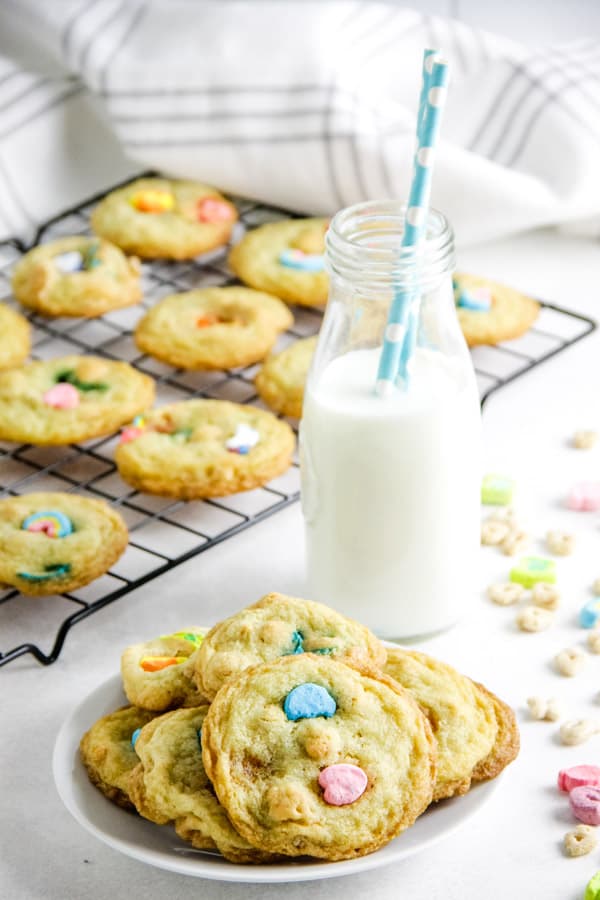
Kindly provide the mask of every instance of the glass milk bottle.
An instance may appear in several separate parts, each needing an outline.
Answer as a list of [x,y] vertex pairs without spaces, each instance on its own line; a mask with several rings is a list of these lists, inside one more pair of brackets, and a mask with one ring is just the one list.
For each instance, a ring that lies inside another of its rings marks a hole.
[[[333,218],[326,239],[326,259],[331,281],[329,300],[306,387],[300,435],[303,510],[307,544],[308,596],[364,622],[383,638],[404,638],[432,633],[449,627],[463,615],[473,591],[472,576],[477,564],[480,533],[480,408],[472,362],[455,314],[451,275],[454,267],[453,232],[441,213],[429,211],[425,237],[419,249],[401,249],[405,207],[392,201],[363,203],[342,211]],[[375,394],[378,367],[390,303],[396,290],[412,292],[416,345],[410,359],[408,380],[385,396]]]

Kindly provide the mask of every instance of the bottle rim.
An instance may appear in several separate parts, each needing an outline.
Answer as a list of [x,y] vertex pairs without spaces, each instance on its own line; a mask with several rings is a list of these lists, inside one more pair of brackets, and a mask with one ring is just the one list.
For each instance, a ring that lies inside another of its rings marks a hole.
[[333,217],[326,235],[326,266],[330,274],[353,283],[379,288],[392,287],[424,290],[454,270],[455,262],[453,229],[445,216],[438,210],[430,209],[427,216],[424,239],[416,246],[402,247],[407,205],[398,201],[384,200],[363,202],[341,210]]

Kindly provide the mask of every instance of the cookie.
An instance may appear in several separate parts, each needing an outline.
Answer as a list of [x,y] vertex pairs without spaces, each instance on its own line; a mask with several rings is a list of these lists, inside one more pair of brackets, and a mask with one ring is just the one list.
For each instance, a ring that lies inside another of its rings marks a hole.
[[287,302],[312,307],[325,305],[328,296],[329,280],[324,265],[325,233],[329,224],[327,219],[290,219],[261,226],[247,233],[231,251],[229,257],[229,264],[234,273],[245,283],[254,288],[276,295]]
[[74,355],[30,363],[22,368],[0,373],[0,439],[42,445],[60,445],[84,441],[116,430],[123,424],[152,405],[154,398],[154,380],[124,362],[117,362],[97,357]]
[[22,257],[14,269],[12,283],[14,295],[22,305],[48,316],[67,316],[96,317],[112,310],[132,305],[140,301],[142,294],[139,275],[140,268],[138,259],[126,257],[120,249],[107,241],[80,235],[65,238],[37,246]]
[[271,592],[253,605],[214,626],[207,635],[196,659],[196,681],[202,694],[212,700],[224,683],[248,668],[261,663],[270,662],[287,655],[297,655],[308,652],[377,667],[383,666],[386,658],[385,648],[367,628],[322,604]]
[[14,586],[24,594],[43,595],[68,592],[87,584],[107,571],[127,547],[128,531],[120,515],[103,501],[85,498],[71,493],[45,492],[25,494],[0,501],[0,583]]
[[29,354],[30,348],[30,327],[28,321],[11,308],[0,303],[0,371],[20,366],[25,360]]
[[121,659],[121,671],[124,691],[131,704],[150,710],[161,711],[182,706],[195,706],[205,701],[199,693],[193,680],[196,657],[206,629],[193,627],[168,635],[164,635],[153,640],[129,646],[123,653]]
[[360,671],[334,659],[309,653],[287,657],[248,670],[226,684],[212,703],[202,729],[203,762],[211,782],[235,829],[259,850],[291,856],[307,855],[332,860],[352,858],[373,852],[411,825],[431,802],[435,772],[435,743],[428,721],[408,692],[391,680],[368,669]]
[[142,178],[110,193],[101,201],[92,214],[91,223],[94,232],[111,241],[126,252],[146,258],[188,259],[227,243],[237,218],[236,208],[213,188],[197,182],[162,178]]
[[317,343],[317,335],[296,342],[281,352],[271,356],[267,359],[255,377],[255,385],[261,399],[275,412],[286,416],[300,418],[302,413],[304,390],[309,368]]
[[290,465],[295,442],[294,434],[287,424],[277,419],[271,414],[255,407],[222,401],[195,399],[165,406],[150,412],[140,424],[124,429],[115,457],[121,478],[137,489],[149,493],[189,500],[211,497],[220,497],[261,486],[286,470]]
[[140,350],[170,365],[187,369],[226,369],[250,365],[263,359],[272,347],[280,333],[293,324],[293,317],[287,307],[275,297],[240,286],[207,288],[168,296],[146,313],[136,327],[135,340]]
[[462,273],[455,273],[454,282],[456,309],[460,325],[468,345],[494,344],[519,337],[529,329],[539,314],[540,306],[535,300],[508,286],[474,275]]
[[438,764],[434,796],[436,800],[466,793],[473,782],[495,777],[518,753],[519,743],[516,722],[513,712],[496,697],[448,665],[422,653],[390,647],[387,652],[387,660],[383,671],[409,691],[428,717],[437,742]]
[[156,824],[174,823],[177,833],[197,849],[218,851],[229,860],[238,863],[254,863],[267,861],[269,857],[254,848],[236,832],[215,795],[203,765],[201,747],[201,731],[208,709],[207,705],[177,710],[158,717],[142,729],[135,743],[135,749],[140,761],[131,774],[129,784],[132,799],[139,813]]
[[80,755],[91,782],[111,801],[126,809],[135,809],[134,805],[130,798],[129,783],[130,774],[140,762],[132,743],[132,734],[152,720],[153,713],[133,707],[125,707],[100,719],[85,733],[80,742]]

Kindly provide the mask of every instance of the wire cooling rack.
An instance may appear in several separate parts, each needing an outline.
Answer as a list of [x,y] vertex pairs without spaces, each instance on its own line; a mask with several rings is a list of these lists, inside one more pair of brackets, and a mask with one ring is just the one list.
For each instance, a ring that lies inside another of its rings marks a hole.
[[[104,499],[118,509],[128,525],[130,538],[127,550],[106,575],[72,593],[46,597],[29,597],[11,589],[0,592],[0,666],[30,653],[42,665],[49,665],[58,658],[71,628],[98,610],[167,571],[271,515],[299,498],[299,475],[297,460],[286,473],[263,487],[218,500],[184,502],[135,492],[120,479],[113,460],[116,435],[66,447],[41,447],[0,443],[0,497],[36,491],[74,491],[84,496]],[[222,248],[186,262],[155,261],[142,264],[143,303],[93,319],[62,318],[49,319],[29,314],[33,328],[32,359],[45,359],[63,355],[91,353],[128,362],[156,379],[158,404],[199,397],[206,397],[260,405],[252,382],[258,366],[219,372],[190,372],[169,367],[138,351],[131,335],[139,318],[162,297],[173,292],[229,284],[235,281],[226,264],[227,248]],[[496,390],[592,332],[595,322],[544,302],[537,323],[521,338],[492,347],[476,348],[473,352],[482,405]],[[100,196],[47,222],[37,233],[34,245],[72,234],[90,234],[89,216]],[[236,242],[245,230],[288,216],[289,212],[234,198],[241,218],[231,239]],[[281,337],[275,349],[279,351],[294,340],[317,333],[321,322],[321,312],[296,306],[293,327]],[[18,307],[10,292],[10,271],[26,249],[14,240],[0,244],[0,301]]]

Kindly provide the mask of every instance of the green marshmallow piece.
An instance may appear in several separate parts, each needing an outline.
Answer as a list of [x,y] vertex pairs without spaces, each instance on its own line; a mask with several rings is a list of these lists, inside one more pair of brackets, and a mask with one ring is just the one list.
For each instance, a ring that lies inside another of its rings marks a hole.
[[512,500],[515,486],[515,482],[510,478],[505,476],[494,474],[488,474],[483,477],[481,488],[481,502],[486,505],[495,505],[504,506],[510,504]]
[[520,584],[526,588],[532,588],[537,582],[556,583],[556,566],[554,561],[546,558],[532,556],[523,558],[510,572],[510,581]]
[[600,872],[597,872],[589,881],[585,889],[584,900],[600,900]]

